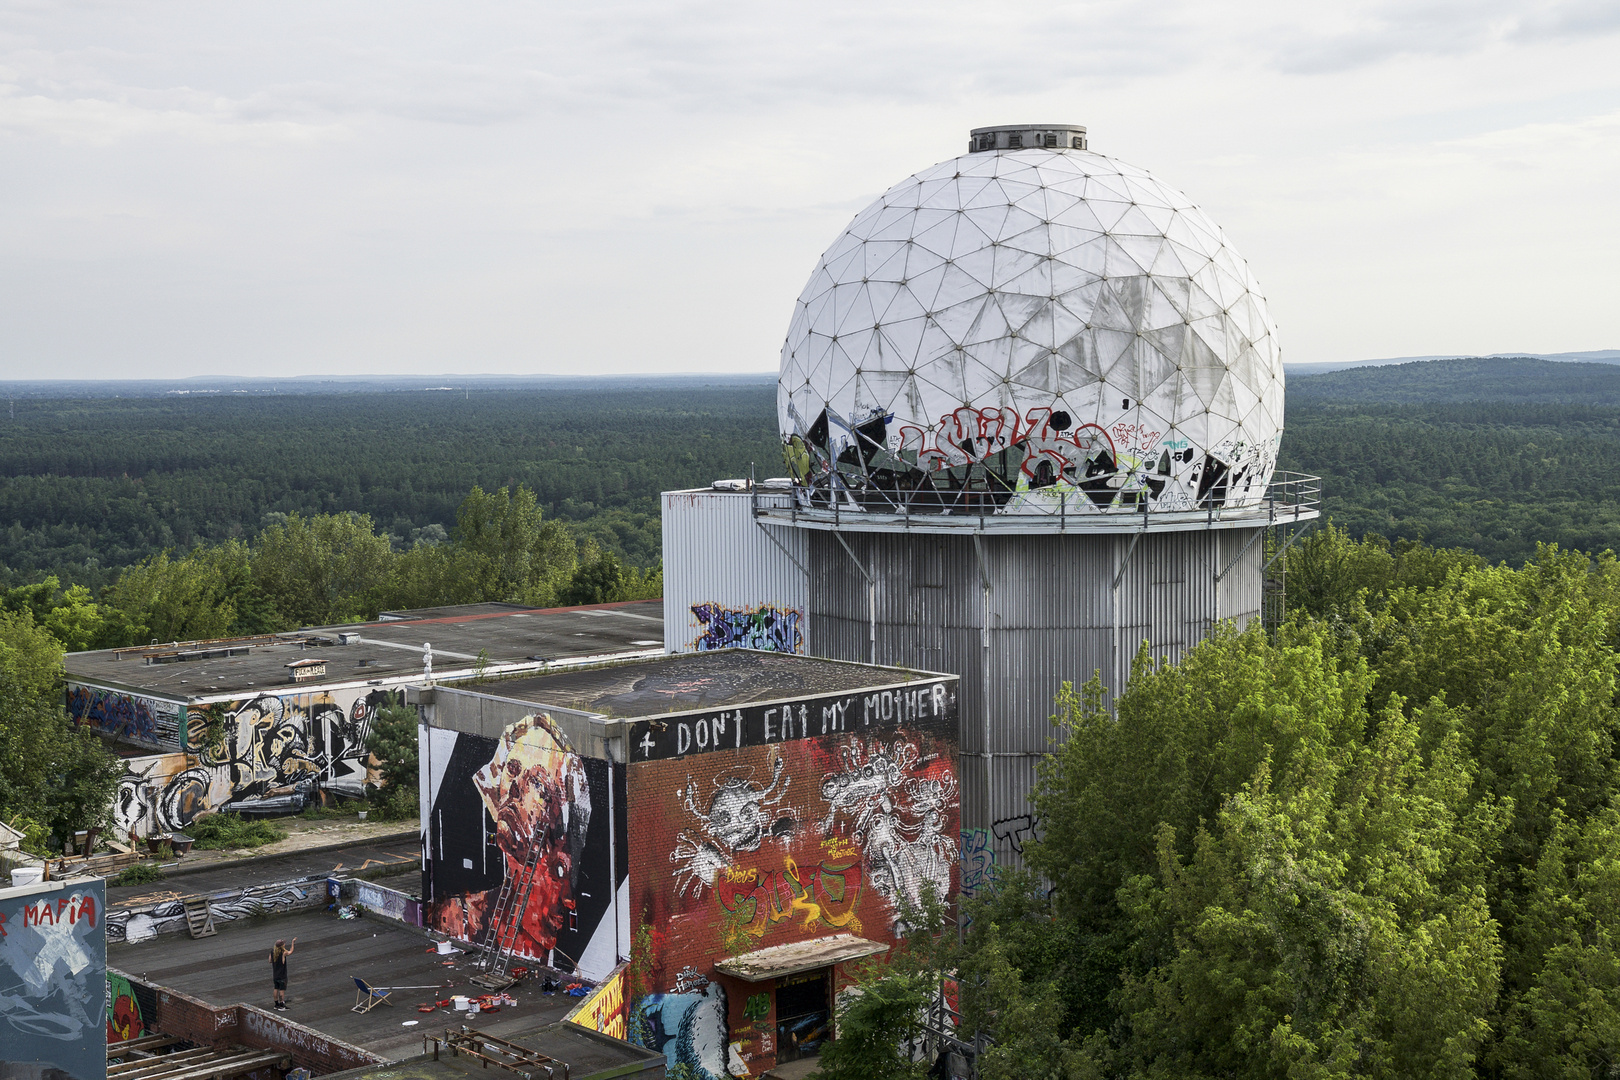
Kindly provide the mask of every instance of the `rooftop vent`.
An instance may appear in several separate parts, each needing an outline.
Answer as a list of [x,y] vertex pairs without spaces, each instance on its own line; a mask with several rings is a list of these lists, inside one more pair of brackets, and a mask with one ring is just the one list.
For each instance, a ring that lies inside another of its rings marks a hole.
[[969,153],[975,153],[1040,148],[1055,150],[1087,150],[1086,127],[1069,124],[1039,125],[1023,124],[975,128],[970,133]]

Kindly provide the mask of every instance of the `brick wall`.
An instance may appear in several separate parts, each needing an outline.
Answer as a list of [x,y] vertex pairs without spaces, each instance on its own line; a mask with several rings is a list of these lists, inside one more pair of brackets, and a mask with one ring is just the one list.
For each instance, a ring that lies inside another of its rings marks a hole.
[[[897,922],[902,903],[917,903],[927,885],[948,902],[959,885],[956,711],[952,685],[947,708],[915,709],[904,721],[809,736],[824,729],[812,708],[785,729],[806,737],[638,762],[629,766],[628,799],[631,920],[648,925],[653,937],[648,1008],[658,1009],[658,995],[697,994],[703,1009],[664,1008],[660,1016],[720,1015],[718,997],[724,993],[725,1041],[754,1075],[776,1063],[774,985],[734,980],[714,972],[716,961],[766,948],[845,933],[892,945],[904,934]],[[657,1029],[651,1038],[679,1061],[690,1051],[666,1049],[678,1041],[711,1045],[715,1041]],[[843,716],[867,715],[866,703],[857,698]],[[842,964],[834,972],[834,989],[848,983]],[[720,1076],[711,1060],[703,1071]]]
[[156,988],[158,1033],[180,1037],[200,1046],[223,1047],[234,1044],[256,1049],[286,1050],[297,1066],[308,1069],[315,1076],[366,1066],[386,1063],[386,1059],[255,1007],[246,1005],[214,1006],[169,988]]

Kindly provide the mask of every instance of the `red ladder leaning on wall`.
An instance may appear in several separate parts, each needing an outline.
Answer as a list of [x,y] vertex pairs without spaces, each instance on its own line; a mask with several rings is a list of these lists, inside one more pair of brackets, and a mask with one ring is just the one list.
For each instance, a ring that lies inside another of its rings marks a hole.
[[544,846],[542,839],[537,837],[531,844],[525,860],[517,874],[507,876],[503,882],[488,923],[478,943],[484,952],[477,963],[482,973],[470,980],[492,989],[503,989],[516,980],[506,975],[512,953],[520,933],[536,871]]

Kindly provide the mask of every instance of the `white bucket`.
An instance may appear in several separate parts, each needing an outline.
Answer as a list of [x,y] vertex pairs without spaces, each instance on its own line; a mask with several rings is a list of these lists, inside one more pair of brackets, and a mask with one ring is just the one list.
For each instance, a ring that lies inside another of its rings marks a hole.
[[480,1006],[475,1002],[469,1002],[467,1009],[468,1016],[472,1016],[478,1014],[480,1011]]
[[22,867],[11,870],[11,886],[16,887],[37,884],[42,882],[44,878],[44,869],[40,867]]
[[469,998],[465,996],[461,996],[457,995],[452,997],[452,1005],[453,1009],[460,1011],[468,1009],[469,1004]]
[[440,955],[449,955],[455,951],[454,947],[450,941],[446,940],[437,943],[437,953]]

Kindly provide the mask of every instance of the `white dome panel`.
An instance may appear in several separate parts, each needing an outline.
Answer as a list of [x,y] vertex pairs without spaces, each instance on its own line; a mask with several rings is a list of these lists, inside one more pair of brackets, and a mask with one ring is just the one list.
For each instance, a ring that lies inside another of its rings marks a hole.
[[1072,491],[1074,512],[1124,513],[1249,506],[1264,498],[1281,432],[1283,381],[1276,331],[1254,278],[1215,224],[1183,195],[1141,170],[1079,148],[1010,149],[1003,133],[1001,147],[943,162],[897,185],[860,213],[828,250],[800,296],[782,353],[779,417],[790,469],[805,503],[854,510],[1045,512],[1057,491]]

